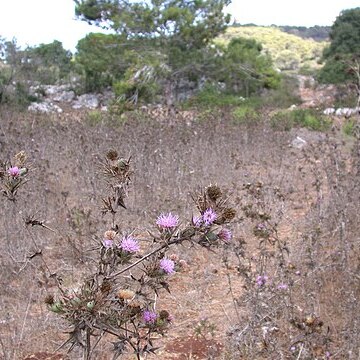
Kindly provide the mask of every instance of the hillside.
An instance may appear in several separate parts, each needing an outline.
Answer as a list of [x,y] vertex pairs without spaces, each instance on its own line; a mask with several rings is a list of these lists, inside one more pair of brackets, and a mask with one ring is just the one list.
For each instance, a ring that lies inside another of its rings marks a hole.
[[321,56],[324,47],[328,44],[325,41],[319,42],[312,39],[305,39],[300,37],[283,31],[279,28],[275,27],[263,27],[254,25],[254,26],[229,27],[224,35],[223,35],[217,40],[221,43],[226,44],[234,37],[239,37],[252,38],[263,45],[264,50],[268,52],[272,57],[277,68],[281,70],[298,70],[303,67],[313,68],[317,68],[320,66],[316,63]]

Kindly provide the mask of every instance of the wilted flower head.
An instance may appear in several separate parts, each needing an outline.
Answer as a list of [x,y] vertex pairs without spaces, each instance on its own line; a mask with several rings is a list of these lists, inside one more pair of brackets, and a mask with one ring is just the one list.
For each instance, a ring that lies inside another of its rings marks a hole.
[[13,177],[15,177],[19,176],[20,171],[18,167],[16,166],[12,167],[8,169],[8,174]]
[[264,275],[259,275],[256,280],[257,285],[260,287],[266,284],[267,280],[268,280],[268,276]]
[[156,223],[160,228],[165,229],[169,229],[174,228],[178,225],[179,219],[179,217],[175,215],[174,216],[171,212],[167,214],[163,214],[163,213],[157,218]]
[[104,236],[105,239],[114,240],[116,236],[116,232],[113,230],[107,230],[109,231],[105,231]]
[[205,225],[208,226],[212,224],[216,219],[217,218],[217,214],[215,212],[212,208],[209,208],[205,210],[202,217]]
[[201,227],[203,220],[201,216],[193,216],[192,218],[192,222],[195,227]]
[[173,321],[174,319],[172,315],[166,310],[161,310],[159,314],[159,319],[169,323]]
[[280,283],[277,287],[278,290],[287,290],[288,289],[288,285],[283,283]]
[[174,261],[171,260],[167,258],[164,258],[160,260],[160,268],[167,274],[173,274],[175,272],[174,269],[175,265]]
[[128,252],[128,253],[132,253],[136,252],[140,250],[140,247],[136,239],[131,236],[124,236],[119,246],[122,250]]
[[129,289],[121,289],[120,291],[119,289],[118,296],[119,298],[125,300],[129,300],[135,297],[135,292]]
[[113,242],[116,236],[116,232],[112,230],[107,230],[109,231],[105,231],[104,235],[103,244],[105,248],[111,248],[113,246]]
[[111,248],[113,245],[113,240],[105,238],[103,240],[103,246],[106,248]]
[[157,318],[157,314],[154,312],[147,310],[146,309],[143,313],[142,318],[143,316],[143,321],[148,324],[154,324]]
[[224,228],[219,232],[218,237],[225,242],[229,242],[232,238],[232,232],[229,230]]
[[261,231],[265,231],[267,229],[265,224],[261,223],[260,223],[256,225],[257,230]]

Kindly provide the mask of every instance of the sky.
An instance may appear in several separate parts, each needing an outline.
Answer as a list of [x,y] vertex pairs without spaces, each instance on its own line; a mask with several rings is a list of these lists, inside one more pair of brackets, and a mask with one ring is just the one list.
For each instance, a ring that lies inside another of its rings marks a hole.
[[[63,47],[74,52],[78,41],[91,32],[99,32],[103,30],[76,19],[74,13],[75,4],[73,0],[0,0],[0,36],[9,40],[16,38],[18,45],[22,47],[51,43],[55,40],[62,41]],[[253,23],[257,25],[278,25],[311,26],[318,25],[330,27],[342,10],[351,8],[360,7],[360,0],[233,0],[230,6],[226,9],[236,21],[242,24]]]

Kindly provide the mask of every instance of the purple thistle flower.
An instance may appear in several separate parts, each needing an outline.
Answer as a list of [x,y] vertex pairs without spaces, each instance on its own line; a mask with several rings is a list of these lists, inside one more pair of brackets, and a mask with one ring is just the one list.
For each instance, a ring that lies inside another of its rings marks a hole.
[[232,232],[229,230],[224,228],[219,232],[218,236],[221,240],[227,243],[228,242],[232,239]]
[[171,260],[166,258],[164,258],[160,260],[160,268],[167,274],[173,274],[175,272],[174,267],[175,269],[175,265],[174,261]]
[[124,236],[119,246],[122,250],[127,252],[130,253],[134,253],[140,250],[140,247],[136,239],[131,236]]
[[264,275],[259,275],[256,280],[257,285],[260,287],[261,287],[266,284],[267,280],[268,280],[268,276]]
[[16,166],[12,167],[8,169],[8,174],[13,177],[15,177],[19,176],[20,172],[19,168]]
[[106,248],[111,248],[113,245],[113,240],[105,238],[103,240],[103,246]]
[[169,229],[174,228],[178,225],[179,219],[180,218],[176,215],[174,215],[170,212],[167,214],[162,213],[158,218],[157,217],[156,223],[160,228],[165,229]]
[[157,314],[154,312],[147,310],[145,310],[142,315],[143,319],[144,322],[150,324],[154,324],[157,318]]
[[217,215],[212,208],[209,208],[205,210],[202,217],[205,225],[208,226],[210,225],[216,220],[217,216]]

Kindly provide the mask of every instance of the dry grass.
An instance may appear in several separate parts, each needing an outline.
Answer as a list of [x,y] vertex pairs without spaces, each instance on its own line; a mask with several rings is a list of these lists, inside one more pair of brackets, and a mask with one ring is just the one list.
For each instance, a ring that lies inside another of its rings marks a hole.
[[[257,351],[255,333],[249,335],[251,345],[246,356],[239,341],[244,340],[239,334],[246,319],[250,319],[249,310],[240,305],[244,295],[248,294],[240,269],[243,263],[239,252],[244,251],[258,265],[258,239],[253,233],[253,223],[247,220],[241,209],[252,200],[243,184],[263,183],[264,209],[270,212],[277,223],[279,238],[288,243],[290,254],[286,261],[293,264],[301,274],[292,288],[299,314],[315,313],[329,331],[331,359],[357,359],[359,355],[359,275],[358,210],[359,199],[358,148],[356,144],[344,144],[338,134],[303,133],[309,145],[300,150],[288,146],[298,131],[276,132],[263,124],[251,127],[232,124],[225,114],[217,114],[206,119],[183,119],[179,116],[166,123],[142,114],[128,118],[120,124],[105,121],[90,125],[85,114],[68,114],[56,117],[20,114],[4,108],[0,114],[0,142],[1,156],[4,161],[22,149],[26,151],[32,163],[28,183],[21,189],[16,203],[1,199],[1,218],[0,287],[2,295],[0,302],[0,357],[6,360],[22,359],[32,352],[53,352],[67,337],[61,332],[67,328],[46,307],[43,300],[47,294],[56,291],[56,279],[61,279],[64,285],[76,285],[94,266],[93,252],[87,251],[106,228],[106,223],[100,212],[100,200],[104,193],[102,179],[97,175],[99,160],[110,149],[115,149],[125,157],[132,156],[135,173],[133,184],[127,202],[128,210],[122,213],[121,223],[125,230],[144,233],[161,211],[171,211],[180,215],[181,219],[188,219],[194,210],[189,194],[198,187],[216,183],[224,188],[239,211],[234,228],[234,247],[215,254],[199,249],[180,248],[179,253],[190,266],[171,279],[172,294],[161,299],[174,313],[176,321],[167,338],[159,340],[164,347],[155,358],[170,359],[221,358],[225,359],[254,358],[325,359],[324,344],[317,344],[318,334],[302,335],[303,350],[292,353],[288,349],[291,342],[285,331],[290,326],[282,313],[271,313],[271,318],[281,329],[280,336],[269,339],[269,353]],[[198,342],[192,340],[202,317],[215,326],[213,335],[205,329]],[[112,359],[108,344],[102,343],[94,355],[96,359]],[[50,231],[42,227],[26,227],[23,220],[31,215],[55,231]],[[275,270],[278,263],[269,261],[269,270]],[[184,347],[182,343],[191,344],[200,348]],[[77,352],[71,354],[73,359],[81,358]],[[220,346],[208,348],[208,341]],[[242,239],[247,242],[246,249],[241,244]],[[273,307],[283,303],[268,303]],[[221,259],[227,259],[227,268]]]

